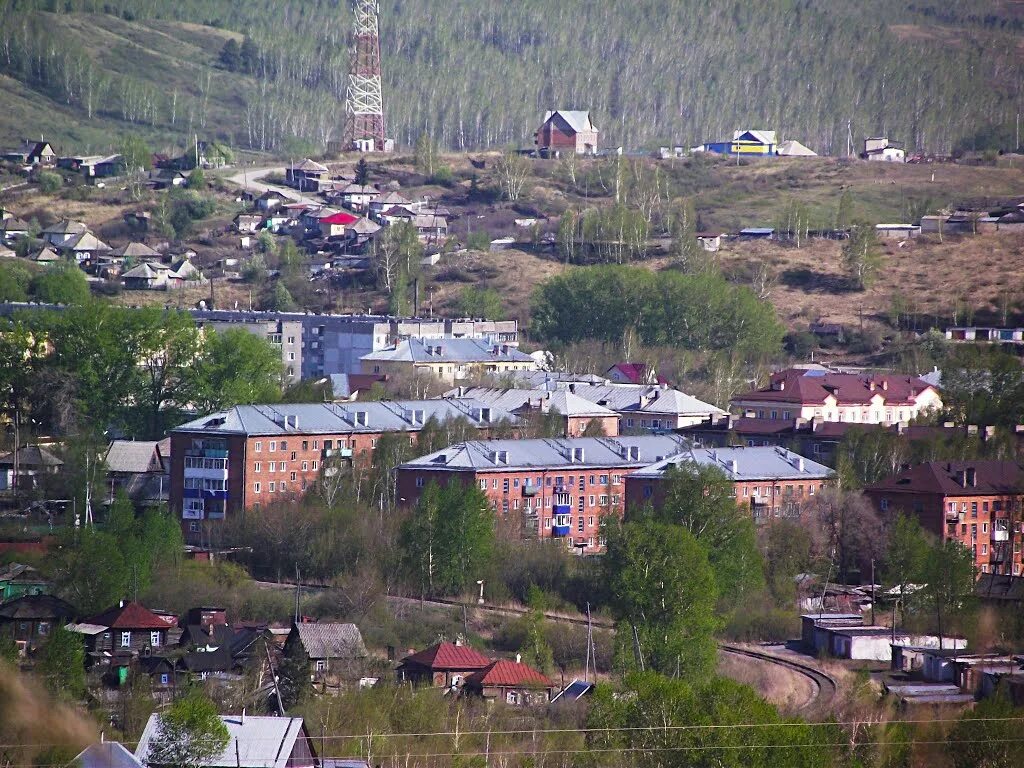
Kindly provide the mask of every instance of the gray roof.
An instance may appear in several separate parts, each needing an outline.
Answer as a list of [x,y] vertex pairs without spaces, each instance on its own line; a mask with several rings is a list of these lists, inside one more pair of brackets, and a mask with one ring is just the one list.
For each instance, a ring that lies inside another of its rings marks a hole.
[[354,623],[312,623],[304,622],[293,625],[293,629],[310,659],[351,659],[366,658],[367,652],[360,631]]
[[412,337],[403,340],[393,347],[364,355],[360,359],[366,361],[441,363],[466,363],[515,362],[534,363],[534,359],[512,346],[490,343],[482,339],[462,338],[442,339],[438,340]]
[[144,262],[122,274],[122,278],[157,279],[158,273],[148,262]]
[[75,251],[111,251],[110,247],[90,232],[86,231],[77,235],[67,242],[59,246],[60,248]]
[[612,417],[617,415],[614,411],[565,390],[538,390],[477,387],[466,388],[460,387],[445,394],[449,397],[466,396],[508,411],[515,411],[526,406],[539,407],[544,414],[553,410],[565,416],[596,417]]
[[174,431],[276,436],[315,434],[377,433],[388,432],[415,432],[422,428],[424,422],[433,418],[439,422],[462,417],[483,428],[505,419],[515,422],[515,415],[471,398],[453,399],[386,401],[347,403],[329,403],[242,405],[208,415],[180,426]]
[[[287,768],[296,740],[303,734],[303,719],[295,717],[286,717],[221,715],[220,719],[227,728],[229,736],[228,744],[220,755],[203,764],[208,768]],[[160,716],[153,713],[148,722],[135,752],[136,758],[147,764],[150,742],[159,734]]]
[[160,254],[156,251],[143,243],[139,242],[131,242],[119,248],[113,250],[110,255],[116,257],[151,258],[159,258]]
[[678,435],[646,435],[596,438],[575,438],[475,441],[460,443],[403,464],[401,469],[427,469],[439,471],[481,470],[510,470],[643,467],[690,449],[689,441]]
[[82,222],[67,219],[63,219],[58,222],[42,230],[40,234],[81,234],[87,232],[88,228],[86,224]]
[[105,464],[108,471],[113,472],[142,474],[152,472],[160,472],[164,469],[161,462],[160,445],[159,441],[145,441],[115,440],[110,443],[105,460]]
[[598,385],[607,385],[611,383],[606,377],[593,374],[582,374],[558,371],[529,371],[525,372],[516,372],[512,375],[517,385],[527,389],[551,389],[568,388],[568,384],[579,382]]
[[[38,467],[59,467],[65,463],[44,447],[32,445],[26,445],[18,449],[17,454],[18,463],[21,470]],[[10,452],[0,456],[0,465],[9,465],[13,466],[15,457],[14,452]]]
[[573,110],[557,110],[545,113],[545,123],[556,114],[560,115],[573,130],[578,133],[586,131],[597,130],[591,120],[589,111]]
[[142,763],[126,748],[118,742],[111,742],[105,741],[92,744],[84,749],[73,761],[73,765],[77,768],[142,768]]
[[800,480],[829,479],[835,476],[834,470],[781,447],[775,446],[744,447],[694,448],[681,454],[658,462],[633,473],[632,478],[660,478],[672,467],[684,467],[689,463],[705,466],[714,466],[723,471],[734,481],[761,480]]

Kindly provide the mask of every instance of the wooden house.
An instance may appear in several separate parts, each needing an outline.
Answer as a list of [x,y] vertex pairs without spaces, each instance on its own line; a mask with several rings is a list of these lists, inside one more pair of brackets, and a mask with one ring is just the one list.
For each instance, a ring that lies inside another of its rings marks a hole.
[[559,687],[547,676],[523,663],[518,656],[515,661],[504,659],[492,662],[482,669],[472,674],[466,678],[463,689],[466,694],[479,696],[489,701],[500,701],[513,706],[535,706],[546,705]]
[[454,642],[440,642],[419,652],[411,654],[402,659],[397,670],[399,681],[441,688],[454,688],[461,687],[467,677],[489,665],[492,661],[488,657],[458,641]]
[[589,111],[571,110],[557,110],[546,112],[542,123],[535,133],[535,144],[540,155],[546,157],[569,153],[580,155],[593,155],[597,153],[599,136],[599,132],[591,119]]

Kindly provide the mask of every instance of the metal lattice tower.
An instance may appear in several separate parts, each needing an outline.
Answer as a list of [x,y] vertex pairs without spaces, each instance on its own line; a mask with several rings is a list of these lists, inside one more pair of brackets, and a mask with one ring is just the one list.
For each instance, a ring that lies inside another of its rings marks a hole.
[[350,148],[356,148],[366,151],[385,151],[386,127],[382,89],[381,62],[378,19],[379,15],[378,0],[352,0],[353,16],[353,40],[346,99],[346,109],[348,125],[346,135]]

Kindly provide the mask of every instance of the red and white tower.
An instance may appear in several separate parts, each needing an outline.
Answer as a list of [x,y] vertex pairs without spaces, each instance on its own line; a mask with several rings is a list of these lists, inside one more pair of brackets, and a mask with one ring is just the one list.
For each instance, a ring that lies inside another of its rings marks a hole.
[[386,127],[382,89],[381,60],[379,33],[379,11],[378,0],[353,0],[353,42],[346,98],[346,109],[348,124],[346,137],[349,143],[349,148],[365,152],[392,150],[392,142],[386,138]]

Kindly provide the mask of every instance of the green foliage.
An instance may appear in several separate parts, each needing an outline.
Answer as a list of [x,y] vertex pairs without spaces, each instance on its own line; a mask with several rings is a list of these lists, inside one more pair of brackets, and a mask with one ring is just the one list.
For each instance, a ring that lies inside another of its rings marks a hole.
[[263,303],[263,310],[283,312],[296,311],[297,304],[286,286],[281,280],[276,280],[269,295]]
[[414,162],[417,170],[428,177],[432,177],[438,166],[438,149],[437,145],[431,137],[426,133],[422,133],[417,140],[415,147]]
[[45,194],[53,194],[63,186],[63,179],[58,173],[51,171],[40,171],[37,177],[37,182],[41,191]]
[[871,224],[862,222],[852,225],[849,238],[844,244],[842,250],[843,263],[857,288],[863,291],[872,286],[882,265],[883,260],[876,234],[875,227]]
[[764,586],[762,559],[757,547],[755,529],[749,511],[737,504],[734,485],[727,475],[715,466],[685,465],[669,469],[664,480],[665,501],[654,514],[654,519],[660,522],[682,526],[706,549],[720,595],[735,605],[748,593]]
[[40,302],[65,304],[69,305],[86,303],[90,297],[89,287],[84,273],[75,265],[67,262],[56,262],[48,267],[33,278],[30,285],[30,291],[34,299]]
[[39,655],[37,671],[45,681],[48,689],[53,695],[79,701],[85,693],[86,688],[85,669],[85,649],[82,636],[78,633],[71,632],[59,623],[54,629]]
[[903,603],[904,614],[916,599],[908,590],[909,585],[925,583],[928,561],[932,553],[928,536],[916,516],[899,514],[890,522],[888,534],[888,548],[885,560],[884,577],[887,582],[897,588],[900,599]]
[[[262,285],[267,278],[268,274],[268,270],[266,260],[261,252],[256,252],[246,261],[241,270],[242,279],[248,284]],[[260,234],[261,239],[266,235],[270,237],[266,232]]]
[[1019,723],[1024,714],[1022,710],[1014,707],[1006,691],[1000,689],[995,696],[985,699],[964,713],[947,737],[947,745],[954,768],[1006,768],[1021,765],[1024,760],[1024,741],[1020,737]]
[[370,174],[369,164],[363,156],[355,166],[355,184],[362,186],[366,186],[369,184]]
[[240,47],[236,39],[232,37],[227,40],[221,50],[218,56],[218,63],[225,69],[231,72],[238,72],[241,66],[241,56]]
[[220,719],[216,705],[199,691],[191,691],[185,697],[178,699],[165,711],[159,715],[159,731],[150,741],[148,759],[150,764],[179,768],[200,768],[208,764],[211,759],[219,755],[229,745],[229,731]]
[[742,357],[758,359],[776,354],[780,348],[783,330],[770,304],[760,301],[749,288],[731,285],[718,275],[686,275],[674,272],[654,273],[642,268],[615,266],[602,266],[577,269],[549,279],[535,291],[532,303],[533,328],[543,339],[568,343],[589,339],[620,343],[624,329],[633,329],[647,346],[678,346],[686,349],[709,352],[730,348]]
[[12,665],[17,664],[19,659],[19,652],[18,647],[11,635],[5,633],[0,635],[0,664],[5,663]]
[[642,211],[622,203],[609,207],[590,208],[584,211],[567,211],[560,220],[558,238],[560,253],[566,262],[580,264],[605,263],[622,264],[646,257],[649,237],[651,233],[649,217]]
[[672,256],[676,263],[686,272],[694,273],[702,270],[707,262],[704,252],[696,238],[697,227],[695,207],[692,199],[688,198],[677,202],[670,219],[669,230],[672,241]]
[[135,134],[129,134],[124,137],[119,147],[119,153],[123,156],[127,170],[130,174],[147,170],[152,167],[152,150],[142,138]]
[[806,527],[786,519],[774,520],[768,528],[764,557],[764,567],[767,586],[777,605],[792,608],[797,597],[795,577],[799,574],[809,571],[813,563],[813,542]]
[[0,266],[0,301],[11,302],[22,302],[27,301],[29,288],[32,278],[32,274],[24,265],[17,263],[5,263]]
[[619,623],[617,633],[621,663],[630,668],[653,670],[665,675],[696,677],[710,674],[714,667],[716,648],[713,635],[718,625],[714,612],[717,593],[713,570],[709,564],[707,552],[690,532],[682,527],[648,519],[607,526],[607,550],[603,564],[612,609]]
[[941,365],[943,372],[943,401],[945,416],[960,425],[999,425],[1011,428],[1024,422],[1024,367],[1014,354],[981,345],[959,345]]
[[205,190],[208,186],[204,171],[200,167],[192,170],[187,179],[187,187],[191,190]]
[[459,310],[463,317],[480,318],[487,320],[499,320],[504,318],[501,295],[494,288],[480,288],[473,286],[467,286],[461,293],[459,303]]
[[880,427],[861,430],[850,430],[843,437],[838,448],[836,465],[844,488],[858,489],[878,482],[898,471],[905,462],[910,451],[906,438]]
[[400,542],[404,567],[409,577],[422,595],[448,595],[460,593],[480,578],[488,563],[494,540],[494,515],[483,492],[476,485],[464,486],[455,481],[441,488],[432,482],[424,490],[414,510],[402,527]]
[[278,673],[278,682],[282,703],[286,712],[290,711],[296,706],[304,702],[312,692],[310,676],[311,668],[311,661],[301,642],[292,641],[287,643]]
[[748,687],[721,677],[673,680],[648,673],[633,675],[626,680],[625,695],[617,696],[607,686],[599,686],[593,698],[587,724],[592,730],[587,743],[595,755],[608,751],[608,766],[627,763],[644,768],[663,768],[679,766],[715,766],[719,768],[803,768],[839,765],[836,743],[842,744],[841,734],[835,726],[811,726],[799,720],[786,720],[769,704]]
[[958,541],[950,539],[944,542],[938,542],[932,548],[922,572],[927,584],[922,591],[926,604],[934,612],[936,631],[941,636],[955,628],[963,631],[965,621],[970,618],[977,604],[974,598],[975,573],[973,553]]
[[241,404],[268,403],[277,401],[281,394],[281,377],[282,371],[280,354],[268,341],[242,329],[233,328],[223,332],[206,331],[202,339],[200,357],[188,370],[190,386],[194,393],[193,401],[201,412],[211,412]]

